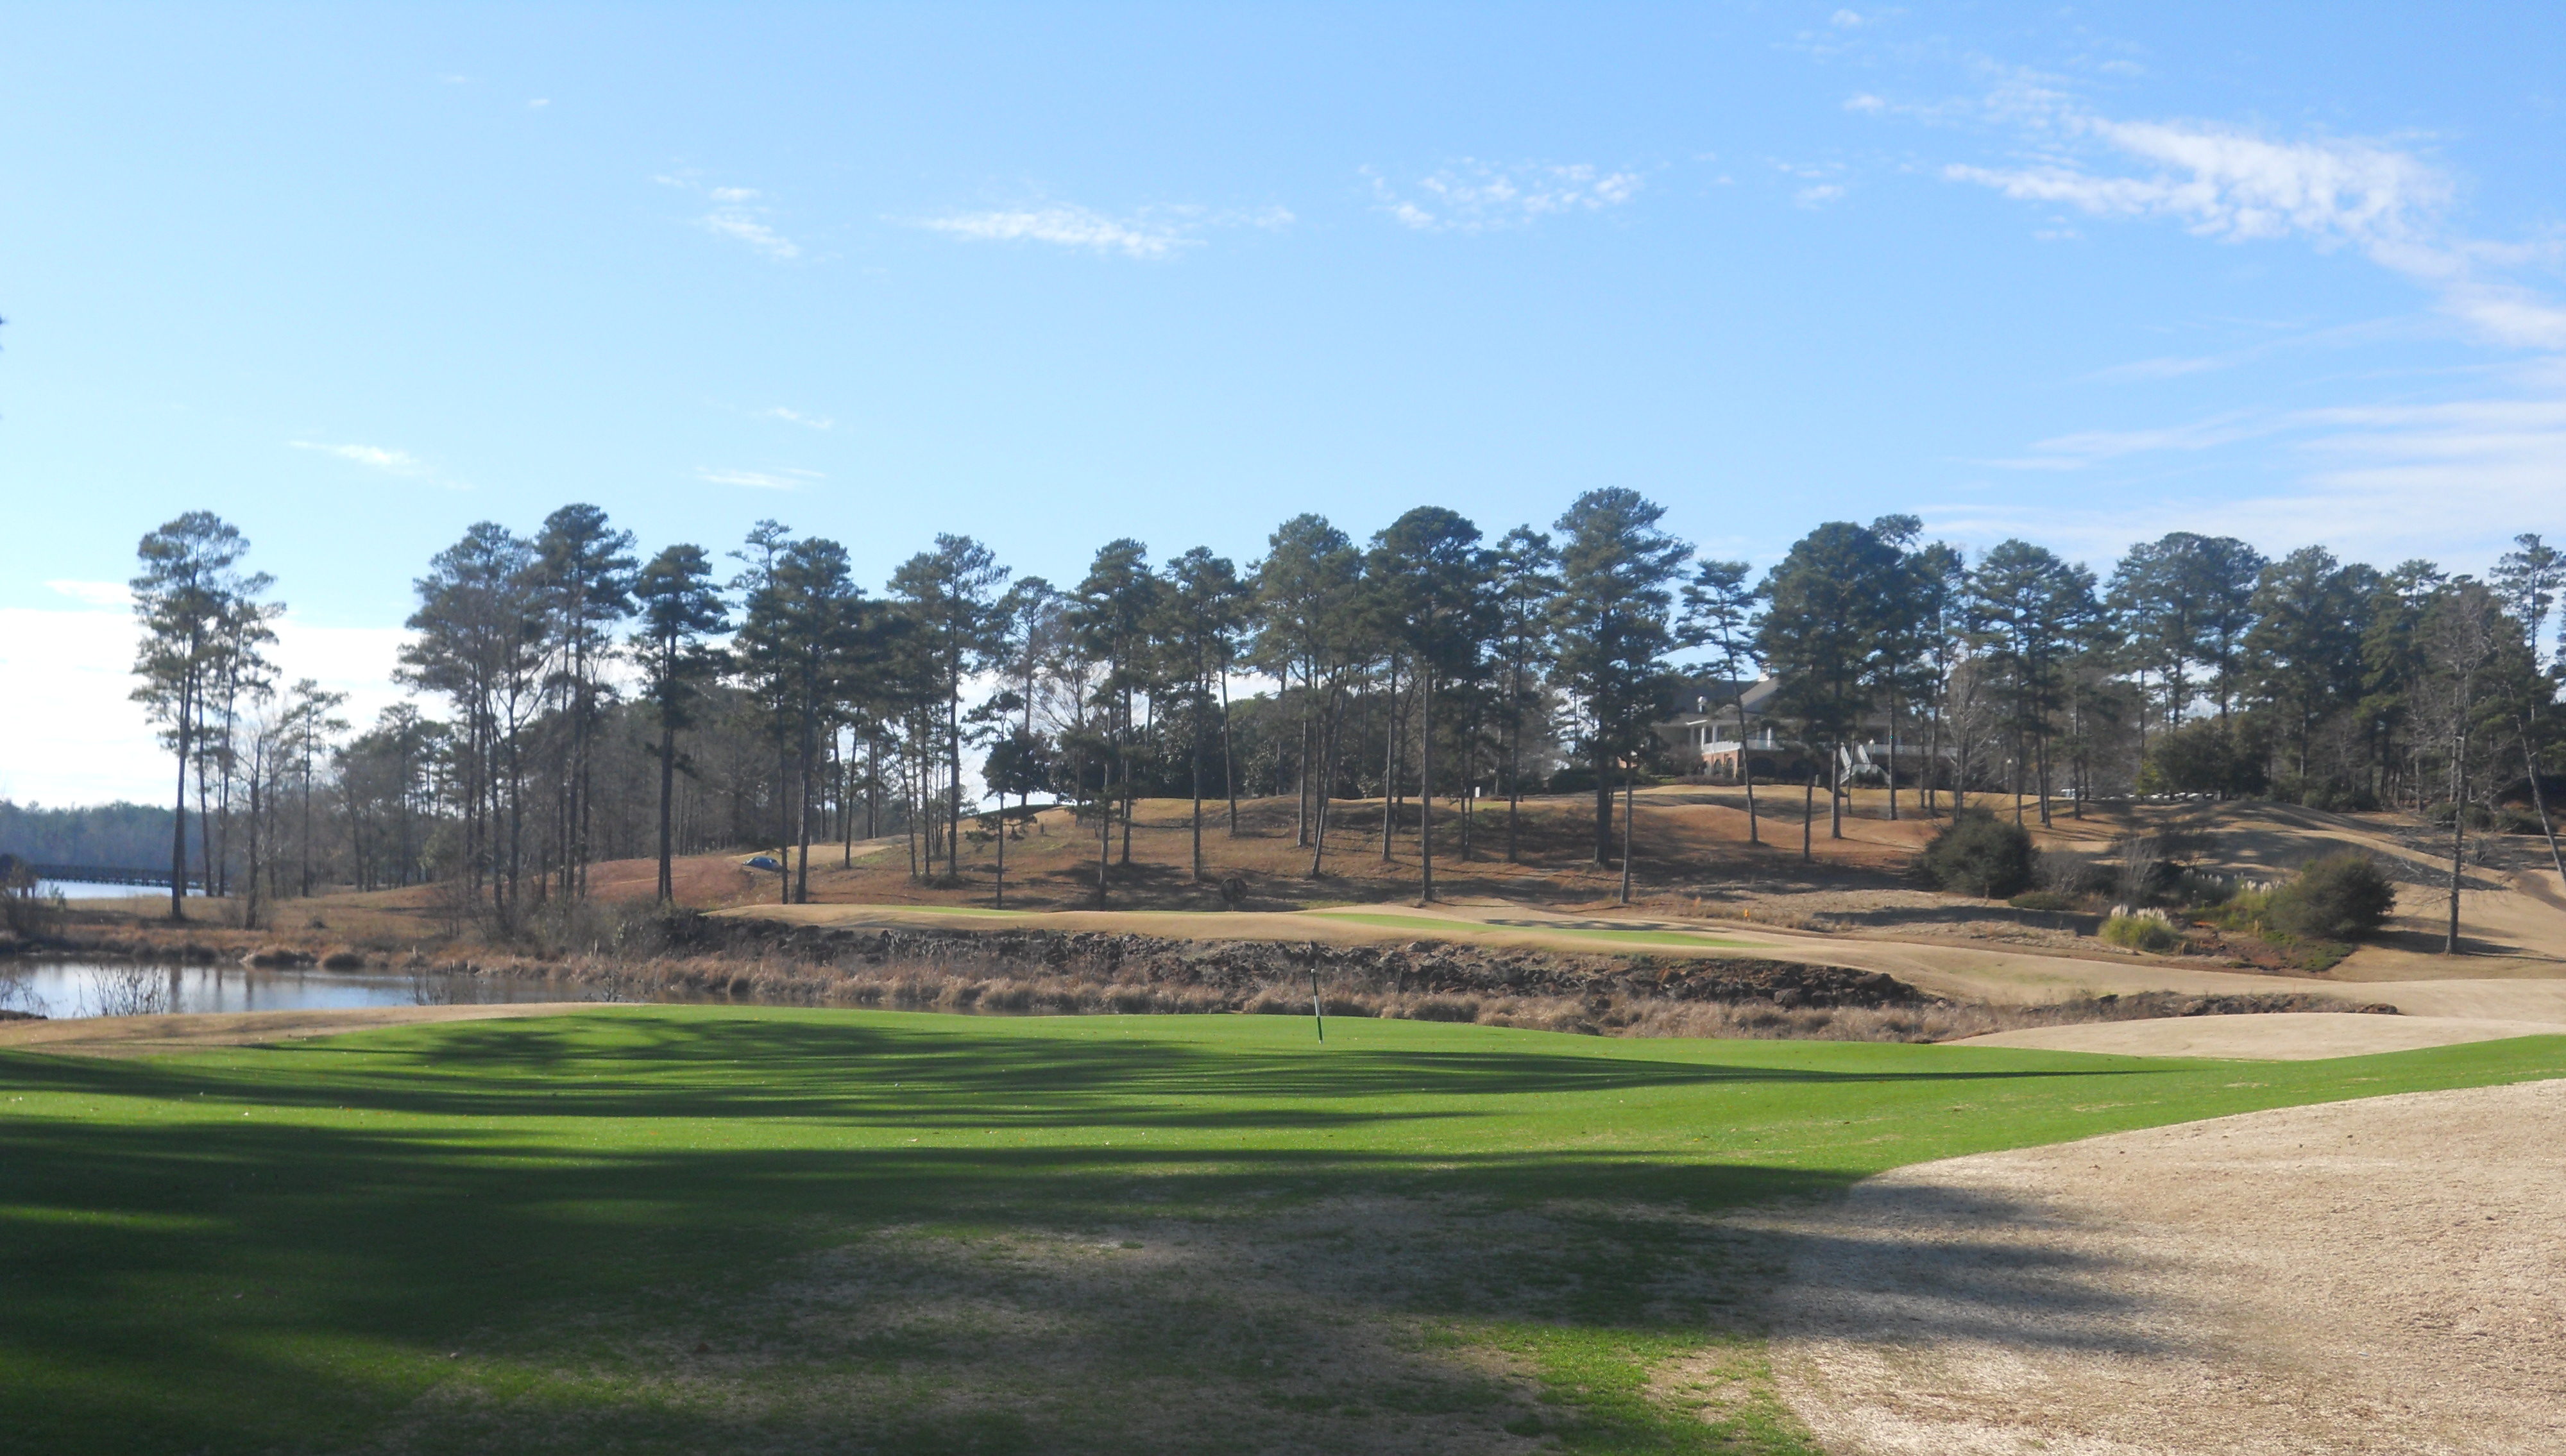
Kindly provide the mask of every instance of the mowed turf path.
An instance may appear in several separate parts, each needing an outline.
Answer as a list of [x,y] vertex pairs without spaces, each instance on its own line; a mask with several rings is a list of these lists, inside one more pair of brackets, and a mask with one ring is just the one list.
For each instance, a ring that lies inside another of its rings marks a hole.
[[2249,1065],[1868,1044],[1619,1041],[1395,1021],[1332,1021],[1321,1047],[1306,1020],[1258,1017],[998,1019],[751,1008],[626,1007],[538,1020],[451,1024],[130,1062],[0,1054],[0,1444],[29,1451],[1779,1451],[1806,1449],[1765,1375],[1749,1308],[1756,1271],[1718,1215],[1766,1200],[1825,1195],[1874,1170],[1926,1159],[2306,1101],[2566,1076],[2566,1038],[2537,1038],[2333,1062]]

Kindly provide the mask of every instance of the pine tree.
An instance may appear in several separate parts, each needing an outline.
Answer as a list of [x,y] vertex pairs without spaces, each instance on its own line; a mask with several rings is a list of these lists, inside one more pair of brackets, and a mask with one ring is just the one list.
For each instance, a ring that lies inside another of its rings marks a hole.
[[727,667],[727,654],[706,640],[728,629],[728,615],[704,549],[684,544],[665,547],[640,571],[632,587],[642,623],[632,642],[643,680],[643,694],[658,722],[657,898],[662,905],[673,901],[671,806],[677,765],[676,734],[695,723],[695,709],[705,689]]
[[1579,707],[1583,745],[1595,775],[1595,863],[1608,864],[1612,854],[1612,769],[1637,753],[1653,721],[1666,715],[1674,683],[1663,660],[1673,641],[1668,620],[1673,585],[1691,551],[1687,544],[1658,529],[1665,509],[1627,489],[1611,488],[1586,492],[1553,526],[1560,536],[1560,590],[1553,615],[1559,677]]
[[131,694],[159,724],[176,760],[176,785],[171,847],[170,916],[182,920],[187,882],[186,804],[189,775],[203,749],[202,737],[208,697],[227,645],[236,639],[225,627],[242,618],[242,606],[263,595],[273,582],[263,574],[241,576],[235,569],[250,545],[239,531],[209,512],[188,512],[144,536],[136,549],[140,570],[130,583],[134,608],[142,629],[134,670],[141,680]]

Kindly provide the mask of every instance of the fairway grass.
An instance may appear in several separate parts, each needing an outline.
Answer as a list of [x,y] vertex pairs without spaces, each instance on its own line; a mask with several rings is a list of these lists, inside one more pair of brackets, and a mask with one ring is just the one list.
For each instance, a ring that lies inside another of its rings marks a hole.
[[1270,1017],[997,1019],[764,1008],[617,1007],[552,1018],[438,1025],[128,1062],[0,1053],[0,1432],[25,1451],[1395,1451],[1795,1452],[1810,1448],[1773,1391],[1752,1310],[1768,1259],[1722,1215],[1779,1200],[1826,1198],[1869,1172],[1923,1160],[2302,1102],[2566,1076],[2566,1038],[2535,1038],[2326,1062],[2251,1065],[1866,1043],[1622,1041],[1406,1021],[1333,1020],[1323,1047],[1305,1020]]

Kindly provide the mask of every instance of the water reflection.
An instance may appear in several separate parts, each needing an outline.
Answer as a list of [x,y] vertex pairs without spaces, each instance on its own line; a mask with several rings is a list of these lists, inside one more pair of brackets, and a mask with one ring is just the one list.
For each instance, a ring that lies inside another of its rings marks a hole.
[[177,967],[107,963],[47,962],[12,965],[0,961],[0,1010],[28,1012],[55,1019],[139,1014],[333,1009],[460,1003],[501,1003],[596,999],[587,988],[537,979],[379,972],[336,972],[254,969],[235,966]]

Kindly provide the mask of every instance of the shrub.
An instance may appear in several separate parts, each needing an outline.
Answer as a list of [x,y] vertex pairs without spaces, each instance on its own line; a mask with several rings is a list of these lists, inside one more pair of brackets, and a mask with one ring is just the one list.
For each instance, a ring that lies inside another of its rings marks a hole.
[[2311,862],[2296,877],[2272,893],[2264,915],[2272,929],[2295,937],[2356,942],[2376,932],[2394,907],[2395,885],[2367,853],[2346,849]]
[[2179,943],[2180,937],[2169,922],[2160,915],[2142,913],[2112,915],[2101,928],[2100,935],[2107,943],[2127,949],[2154,953],[2170,950]]
[[2267,887],[2261,887],[2249,882],[2233,881],[2236,885],[2215,907],[2216,920],[2223,929],[2259,932],[2266,923],[2273,892]]
[[1966,812],[1940,830],[1923,852],[1922,863],[1935,881],[1947,889],[1993,898],[2007,897],[2028,888],[2032,881],[2033,844],[2027,831],[1981,810]]
[[52,939],[61,936],[69,916],[67,899],[59,888],[46,895],[34,894],[31,876],[24,890],[0,888],[0,928],[34,940]]
[[2032,890],[2011,897],[2009,903],[2015,908],[2043,911],[2071,911],[2077,908],[2077,901],[2070,895],[2053,890]]

